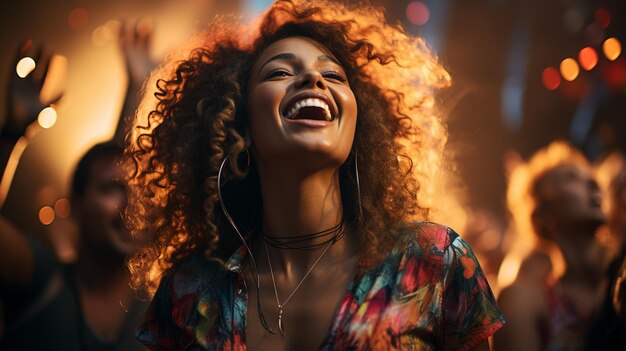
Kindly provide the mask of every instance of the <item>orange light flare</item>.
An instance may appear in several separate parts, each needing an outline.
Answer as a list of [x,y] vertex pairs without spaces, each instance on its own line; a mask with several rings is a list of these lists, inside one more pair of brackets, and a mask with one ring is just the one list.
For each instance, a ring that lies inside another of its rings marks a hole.
[[620,56],[622,48],[620,42],[617,38],[613,37],[605,40],[602,46],[604,54],[610,61],[614,61]]
[[54,221],[55,217],[55,213],[53,208],[49,206],[43,206],[40,210],[38,215],[39,219],[40,222],[44,225],[49,225]]
[[572,81],[576,79],[579,75],[580,71],[578,64],[574,59],[570,58],[566,58],[561,62],[560,67],[560,71],[563,78],[568,81]]
[[65,198],[60,198],[62,199],[57,200],[54,205],[54,211],[59,218],[63,219],[68,217],[71,213],[71,205],[69,200]]
[[421,26],[427,23],[430,17],[430,11],[427,5],[421,1],[412,1],[407,5],[406,10],[406,14],[407,18],[412,24]]
[[584,69],[588,71],[592,70],[597,65],[598,61],[598,55],[594,49],[590,47],[585,47],[579,52],[578,59],[580,66]]
[[604,8],[598,8],[595,13],[595,22],[603,28],[607,29],[611,22],[611,16],[609,12],[609,11]]
[[548,67],[543,70],[541,77],[543,85],[549,90],[552,91],[556,90],[561,84],[561,77],[558,71],[553,67]]

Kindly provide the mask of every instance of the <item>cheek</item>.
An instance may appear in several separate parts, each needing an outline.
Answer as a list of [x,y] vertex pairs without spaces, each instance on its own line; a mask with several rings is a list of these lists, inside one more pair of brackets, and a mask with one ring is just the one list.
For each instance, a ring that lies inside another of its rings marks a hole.
[[278,118],[279,108],[283,95],[280,90],[273,86],[269,85],[259,85],[252,90],[249,95],[247,111],[250,131],[252,140],[255,143],[261,142],[267,134],[276,129],[279,122]]

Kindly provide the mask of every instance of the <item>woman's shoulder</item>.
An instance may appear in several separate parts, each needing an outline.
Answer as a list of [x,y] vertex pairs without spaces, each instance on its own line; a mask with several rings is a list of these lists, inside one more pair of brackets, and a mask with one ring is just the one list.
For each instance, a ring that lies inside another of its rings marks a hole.
[[201,292],[205,284],[210,281],[214,281],[217,275],[223,274],[226,269],[224,263],[217,260],[209,260],[199,255],[191,255],[174,263],[165,273],[161,283],[161,288],[167,291],[167,294],[174,298]]
[[201,256],[193,255],[175,262],[164,274],[157,290],[146,312],[144,320],[138,329],[136,337],[144,344],[151,348],[176,349],[183,349],[182,345],[187,345],[194,341],[194,336],[188,333],[189,327],[193,324],[197,303],[216,272],[222,270],[216,268],[217,262],[210,261]]
[[422,251],[433,253],[444,253],[453,245],[457,244],[457,241],[462,240],[458,234],[454,230],[447,226],[432,222],[412,222],[404,226],[400,231],[400,241],[401,248],[410,249],[415,247]]

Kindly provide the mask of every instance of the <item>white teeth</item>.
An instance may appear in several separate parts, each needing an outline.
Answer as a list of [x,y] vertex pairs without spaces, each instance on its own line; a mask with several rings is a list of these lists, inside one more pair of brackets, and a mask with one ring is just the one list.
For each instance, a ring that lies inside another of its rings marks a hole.
[[320,99],[314,98],[307,99],[301,100],[294,104],[292,108],[288,111],[285,117],[291,119],[295,117],[301,108],[309,106],[312,107],[319,107],[324,109],[324,113],[326,121],[331,121],[332,119],[331,113],[328,104],[324,101]]

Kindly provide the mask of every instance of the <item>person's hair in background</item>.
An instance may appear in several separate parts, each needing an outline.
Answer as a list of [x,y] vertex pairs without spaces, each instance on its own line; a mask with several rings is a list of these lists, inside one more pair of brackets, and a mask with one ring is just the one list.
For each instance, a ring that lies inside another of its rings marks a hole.
[[587,159],[576,149],[564,141],[555,141],[535,153],[528,162],[519,164],[510,175],[507,196],[507,201],[515,229],[516,238],[511,241],[510,249],[501,266],[498,279],[503,289],[498,301],[509,322],[506,328],[494,338],[496,349],[530,349],[552,347],[579,348],[583,347],[591,316],[597,308],[600,293],[598,289],[605,264],[604,251],[596,239],[595,232],[606,221],[601,206],[601,196]]
[[501,266],[498,279],[501,288],[511,284],[517,276],[521,264],[525,257],[533,252],[539,253],[549,257],[554,280],[562,275],[565,270],[564,261],[562,255],[554,241],[554,238],[547,237],[542,233],[538,232],[533,223],[533,216],[538,209],[540,198],[537,189],[542,176],[559,166],[572,164],[590,172],[591,168],[588,161],[580,152],[564,141],[556,141],[536,152],[528,162],[517,165],[509,176],[507,191],[507,205],[512,221],[515,238],[509,240],[509,251]]
[[[228,225],[219,205],[217,179],[218,169],[225,156],[229,159],[222,180],[224,197],[227,207],[239,225],[250,232],[260,225],[260,199],[258,181],[253,159],[246,175],[246,152],[251,142],[246,130],[246,91],[248,75],[259,54],[270,44],[284,37],[305,36],[324,44],[339,61],[346,72],[358,104],[358,124],[351,154],[340,170],[342,198],[348,204],[361,204],[362,216],[356,206],[346,206],[343,211],[346,223],[360,233],[359,248],[374,262],[388,251],[396,241],[397,227],[409,221],[427,219],[438,181],[442,179],[440,165],[447,136],[434,105],[433,89],[450,85],[450,77],[427,47],[423,39],[408,36],[398,26],[385,23],[383,12],[366,5],[345,7],[332,2],[277,1],[259,24],[238,25],[226,20],[215,24],[190,45],[196,48],[182,61],[175,56],[154,73],[153,77],[168,77],[157,81],[156,100],[148,93],[140,108],[135,128],[128,132],[131,144],[127,151],[132,171],[127,222],[134,235],[154,234],[154,240],[130,261],[135,287],[154,292],[162,273],[177,261],[194,253],[203,253],[206,257],[221,258],[241,242],[237,239],[221,236]],[[357,190],[354,159],[358,156],[360,195]],[[224,252],[216,251],[221,246],[227,247]]]

